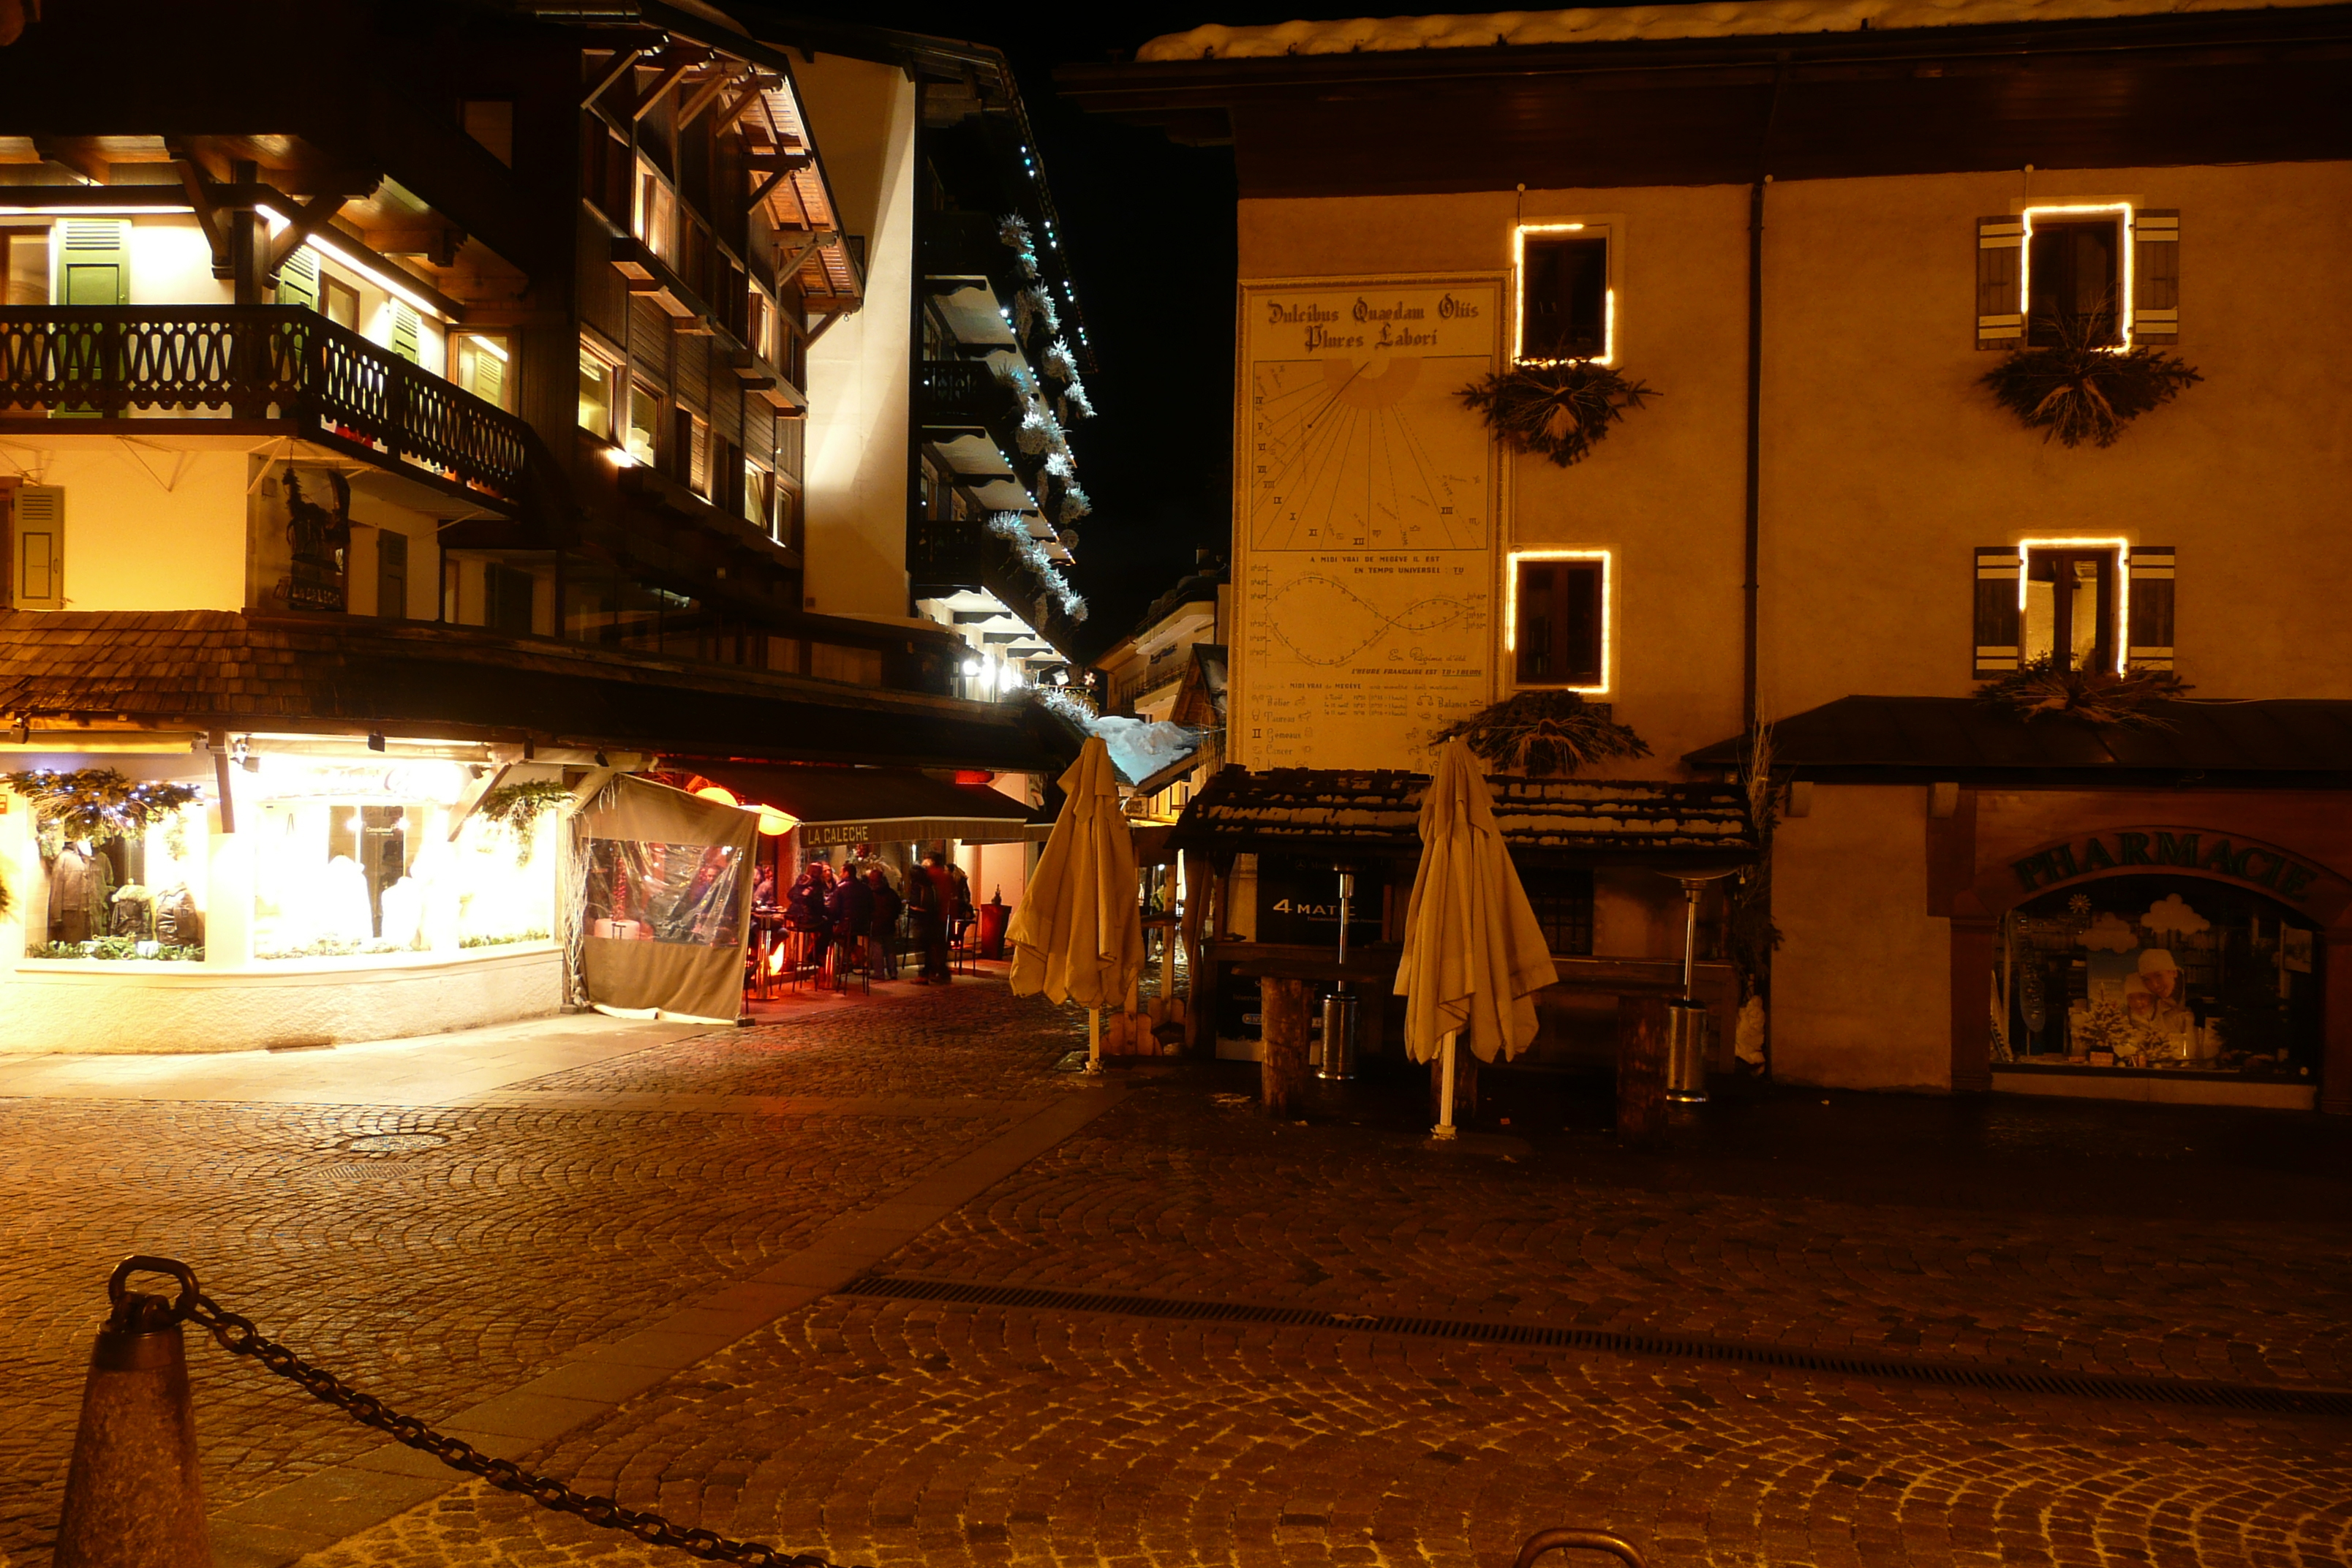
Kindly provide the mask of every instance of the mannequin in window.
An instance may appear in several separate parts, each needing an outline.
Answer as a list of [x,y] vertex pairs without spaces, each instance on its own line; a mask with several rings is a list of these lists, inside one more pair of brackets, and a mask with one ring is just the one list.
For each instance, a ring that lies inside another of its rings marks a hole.
[[110,923],[113,886],[111,869],[105,858],[96,854],[88,839],[67,842],[49,869],[49,927],[52,941],[77,944],[105,934]]

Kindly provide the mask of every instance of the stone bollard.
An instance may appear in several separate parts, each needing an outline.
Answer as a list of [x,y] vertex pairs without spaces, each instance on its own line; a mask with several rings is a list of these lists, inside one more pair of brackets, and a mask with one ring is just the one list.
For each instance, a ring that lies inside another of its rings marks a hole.
[[182,1329],[171,1304],[161,1297],[120,1291],[110,1318],[95,1338],[54,1555],[55,1568],[214,1568],[202,1495],[191,1393]]

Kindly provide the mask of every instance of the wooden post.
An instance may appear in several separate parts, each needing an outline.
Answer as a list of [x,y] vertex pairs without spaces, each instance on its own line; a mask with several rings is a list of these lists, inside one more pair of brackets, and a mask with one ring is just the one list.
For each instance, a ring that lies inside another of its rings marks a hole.
[[1270,1116],[1291,1117],[1308,1075],[1307,1055],[1315,987],[1306,979],[1266,977],[1261,981],[1261,1006],[1265,1051],[1262,1068],[1262,1089],[1265,1107]]
[[1667,999],[1652,995],[1626,995],[1619,997],[1617,1036],[1617,1131],[1622,1138],[1643,1138],[1656,1132],[1664,1125],[1668,1027]]
[[1955,1093],[1979,1093],[1990,1090],[1990,1007],[1998,926],[1992,918],[1955,913],[1949,921],[1949,1010],[1950,1090]]
[[1100,1073],[1102,1069],[1100,1057],[1101,1033],[1101,1010],[1090,1007],[1087,1011],[1089,1028],[1089,1050],[1088,1060],[1085,1070],[1089,1073]]

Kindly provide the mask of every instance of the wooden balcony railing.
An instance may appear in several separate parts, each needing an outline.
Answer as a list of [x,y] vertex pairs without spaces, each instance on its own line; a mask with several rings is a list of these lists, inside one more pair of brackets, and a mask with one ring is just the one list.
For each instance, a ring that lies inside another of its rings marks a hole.
[[412,468],[514,509],[523,505],[530,431],[520,419],[303,307],[179,306],[44,306],[0,308],[0,413],[40,413],[58,419],[128,419],[134,412],[292,421],[382,457],[389,467]]

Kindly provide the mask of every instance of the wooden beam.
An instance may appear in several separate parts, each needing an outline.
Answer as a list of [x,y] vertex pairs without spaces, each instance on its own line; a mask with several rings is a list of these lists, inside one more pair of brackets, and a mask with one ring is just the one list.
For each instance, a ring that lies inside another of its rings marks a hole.
[[605,91],[629,73],[644,57],[645,50],[632,47],[619,50],[613,65],[583,99],[581,107],[583,110],[592,108]]
[[652,111],[686,76],[702,63],[697,59],[675,64],[667,68],[633,109],[630,116],[632,122],[640,121]]
[[682,106],[677,119],[677,128],[682,131],[690,124],[734,81],[740,79],[737,73],[722,69],[710,76]]
[[770,174],[752,192],[747,203],[747,211],[755,211],[784,179],[793,171],[788,168],[778,168]]
[[265,279],[275,280],[287,259],[320,227],[334,216],[350,198],[331,189],[297,209],[281,214],[289,221],[287,229],[271,242],[262,271]]
[[714,134],[722,134],[733,127],[742,115],[768,91],[781,85],[781,79],[756,74],[751,78],[743,92],[721,111],[714,126]]
[[226,232],[217,217],[215,208],[201,172],[192,159],[184,155],[175,157],[174,163],[211,253],[213,273],[216,279],[226,279],[233,275]]
[[110,166],[92,147],[69,145],[70,139],[52,136],[34,135],[31,139],[37,153],[46,160],[60,163],[93,184],[105,184],[110,181]]

